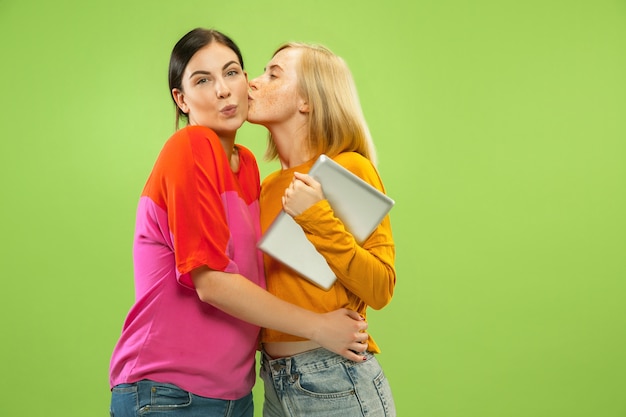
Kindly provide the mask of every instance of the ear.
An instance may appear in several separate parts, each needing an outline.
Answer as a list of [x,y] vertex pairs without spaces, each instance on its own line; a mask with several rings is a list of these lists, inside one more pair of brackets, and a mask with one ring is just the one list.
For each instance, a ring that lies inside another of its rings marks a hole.
[[188,114],[189,110],[189,109],[185,101],[185,97],[184,93],[180,90],[176,88],[172,89],[172,95],[177,105],[181,110],[183,113]]
[[298,109],[300,113],[309,113],[310,111],[309,104],[306,102],[302,101],[299,106]]
[[299,91],[296,96],[298,107],[298,111],[301,113],[306,114],[310,112],[310,108],[309,104],[306,99],[306,97],[305,99]]

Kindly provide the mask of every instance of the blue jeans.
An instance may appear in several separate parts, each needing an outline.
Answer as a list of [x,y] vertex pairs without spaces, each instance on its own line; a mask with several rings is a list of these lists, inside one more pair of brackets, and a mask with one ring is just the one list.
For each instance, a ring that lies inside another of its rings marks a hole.
[[376,358],[369,352],[365,356],[368,360],[358,363],[351,361],[322,348],[289,357],[273,360],[264,353],[262,357],[260,374],[264,382],[265,398],[263,409],[263,417],[354,417],[358,416],[379,417],[396,416],[395,405],[389,384]]
[[146,380],[131,384],[120,384],[113,388],[110,411],[110,417],[164,416],[176,417],[253,417],[254,410],[252,396],[252,392],[241,399],[231,401],[198,396],[183,390],[174,385]]

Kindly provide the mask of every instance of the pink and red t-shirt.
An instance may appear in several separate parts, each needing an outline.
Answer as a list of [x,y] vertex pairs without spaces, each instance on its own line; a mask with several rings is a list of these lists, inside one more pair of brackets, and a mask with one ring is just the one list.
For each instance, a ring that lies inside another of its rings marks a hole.
[[199,300],[189,272],[203,265],[215,270],[240,274],[265,289],[265,283],[261,253],[255,247],[260,235],[259,216],[259,170],[253,154],[244,147],[237,145],[240,162],[238,173],[233,173],[218,137],[210,129],[199,126],[190,126],[177,131],[163,147],[138,203],[134,241],[135,302],[126,318],[120,338],[113,352],[110,368],[110,386],[147,379],[174,384],[197,395],[228,400],[241,398],[249,393],[256,379],[254,366],[259,332],[258,327],[235,318]]

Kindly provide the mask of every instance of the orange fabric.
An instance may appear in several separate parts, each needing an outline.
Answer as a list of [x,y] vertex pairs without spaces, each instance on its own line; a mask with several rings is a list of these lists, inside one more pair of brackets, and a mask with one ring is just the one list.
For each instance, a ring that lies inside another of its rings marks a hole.
[[[142,194],[166,211],[175,249],[176,264],[181,284],[193,289],[193,283],[188,272],[204,264],[215,270],[248,275],[261,276],[257,271],[240,270],[238,262],[234,260],[236,254],[257,254],[255,243],[260,230],[256,227],[260,178],[255,158],[247,148],[239,145],[240,170],[233,174],[218,137],[211,129],[201,126],[187,126],[174,134],[164,145]],[[249,262],[247,255],[240,261]]]
[[[326,259],[338,279],[328,291],[323,290],[272,258],[265,254],[265,271],[268,291],[280,298],[307,309],[318,312],[328,312],[343,307],[354,310],[365,316],[367,307],[379,309],[388,304],[392,297],[396,280],[395,265],[395,249],[389,216],[385,217],[381,224],[363,244],[359,246],[340,220],[335,217],[327,200],[322,200],[294,219],[305,231],[306,236]],[[294,172],[308,172],[316,158],[307,163],[297,167],[272,173],[262,182],[260,199],[261,211],[261,228],[264,233],[282,208],[281,197],[292,180]],[[384,192],[383,184],[375,168],[370,161],[355,153],[349,152],[338,155],[334,160],[376,188]],[[261,342],[275,342],[296,341],[304,339],[269,329],[263,329]],[[370,335],[369,350],[376,353],[381,351]]]

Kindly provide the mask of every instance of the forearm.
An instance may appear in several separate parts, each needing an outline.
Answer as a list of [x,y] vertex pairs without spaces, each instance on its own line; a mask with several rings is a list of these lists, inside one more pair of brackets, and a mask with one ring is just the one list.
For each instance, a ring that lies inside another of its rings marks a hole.
[[238,274],[230,274],[202,267],[192,271],[191,275],[198,295],[201,300],[237,318],[262,327],[270,328],[315,341],[321,346],[350,360],[359,361],[364,358],[359,354],[368,348],[367,322],[355,311],[339,309],[329,313],[318,314],[281,300]]
[[231,274],[218,271],[212,271],[207,268],[203,267],[192,271],[192,278],[198,294],[201,300],[233,316],[250,323],[263,327],[274,329],[308,339],[314,339],[319,315],[279,299],[239,274]]

